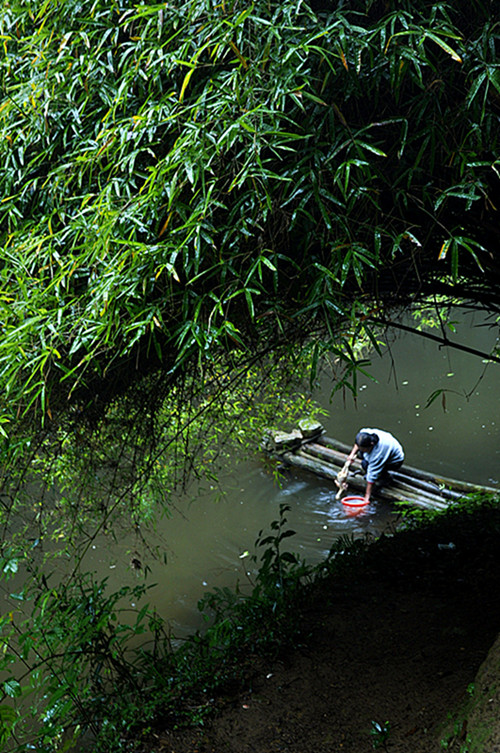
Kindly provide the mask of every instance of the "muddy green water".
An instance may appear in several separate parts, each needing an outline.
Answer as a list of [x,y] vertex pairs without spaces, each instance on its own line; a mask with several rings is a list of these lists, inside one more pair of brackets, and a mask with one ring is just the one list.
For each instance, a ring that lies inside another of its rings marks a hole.
[[[342,534],[376,534],[394,522],[394,511],[389,504],[374,500],[364,511],[353,514],[335,500],[335,490],[330,482],[291,470],[279,488],[257,458],[247,461],[236,460],[233,474],[222,481],[225,497],[209,493],[191,500],[180,500],[171,517],[160,521],[154,546],[166,554],[166,565],[137,540],[125,540],[112,547],[106,539],[97,541],[85,564],[91,569],[98,568],[100,577],[109,576],[111,585],[136,582],[143,578],[143,571],[133,572],[129,565],[131,550],[150,570],[146,581],[155,584],[148,599],[169,622],[175,635],[183,636],[201,624],[196,602],[207,590],[246,581],[247,558],[240,556],[247,551],[253,552],[257,533],[277,518],[280,503],[289,503],[288,525],[298,533],[288,541],[288,548],[311,562],[317,562],[326,555],[333,541]],[[462,352],[445,349],[413,335],[396,336],[384,349],[384,357],[373,356],[368,370],[373,378],[361,378],[357,403],[347,394],[337,393],[331,398],[331,377],[325,372],[315,397],[329,412],[323,421],[327,434],[347,443],[352,442],[358,429],[363,425],[384,428],[396,434],[405,447],[407,463],[448,476],[494,486],[500,483],[500,419],[498,409],[500,366]],[[457,314],[458,330],[455,340],[489,352],[498,340],[498,329],[487,327],[483,316]],[[446,390],[444,403],[441,397],[425,408],[428,398],[436,390]]]

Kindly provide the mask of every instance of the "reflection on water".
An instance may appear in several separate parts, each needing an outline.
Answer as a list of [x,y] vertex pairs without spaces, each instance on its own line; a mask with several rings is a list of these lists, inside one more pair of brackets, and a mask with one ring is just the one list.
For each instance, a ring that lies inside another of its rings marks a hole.
[[[226,496],[218,502],[209,494],[194,501],[182,500],[171,518],[163,520],[158,531],[158,546],[168,554],[166,566],[143,550],[140,558],[152,570],[147,580],[157,584],[150,593],[150,600],[171,623],[175,635],[183,635],[201,624],[196,605],[203,593],[215,587],[247,582],[248,558],[241,556],[247,551],[253,553],[257,533],[279,517],[279,504],[290,505],[287,526],[296,531],[296,535],[286,541],[287,548],[313,563],[321,560],[328,552],[333,541],[341,535],[377,534],[394,520],[393,507],[376,499],[366,508],[351,511],[335,499],[336,490],[330,482],[293,470],[287,471],[280,488],[257,458],[244,462],[239,461],[234,476],[222,481]],[[361,425],[389,429],[404,444],[408,464],[453,477],[489,485],[498,484],[500,452],[500,421],[497,408],[500,367],[462,352],[441,349],[435,344],[405,333],[394,341],[383,357],[375,356],[368,370],[373,378],[361,379],[357,406],[350,395],[335,394],[331,400],[331,383],[325,374],[316,398],[329,410],[323,421],[328,435],[350,444]],[[94,556],[100,556],[102,570],[121,585],[125,576],[136,578],[127,568],[129,550],[135,546],[129,541],[117,550],[98,543]],[[468,315],[458,330],[458,340],[488,352],[495,344],[496,332],[480,325],[478,319]],[[429,407],[425,407],[429,398],[437,390],[444,391]]]

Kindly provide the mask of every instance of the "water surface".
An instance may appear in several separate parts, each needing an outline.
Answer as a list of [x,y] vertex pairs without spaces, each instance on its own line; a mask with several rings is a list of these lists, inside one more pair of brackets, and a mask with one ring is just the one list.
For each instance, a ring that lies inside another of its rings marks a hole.
[[[247,582],[251,567],[246,552],[253,553],[256,535],[278,517],[280,504],[290,504],[287,525],[298,533],[287,541],[288,548],[312,562],[318,562],[326,555],[335,539],[344,534],[360,536],[370,533],[376,535],[394,522],[394,508],[388,503],[375,500],[364,510],[354,513],[335,500],[336,491],[331,482],[294,470],[287,472],[280,487],[258,457],[235,462],[234,473],[220,481],[225,494],[222,498],[215,492],[180,500],[172,516],[161,521],[155,543],[166,556],[166,565],[138,541],[127,540],[110,550],[106,542],[96,542],[91,562],[98,561],[101,570],[119,584],[142,577],[142,572],[134,574],[128,565],[131,549],[135,549],[143,564],[149,568],[148,580],[157,584],[150,593],[150,598],[162,615],[169,619],[175,634],[182,636],[201,624],[196,602],[208,589]],[[329,412],[322,420],[328,435],[351,444],[358,429],[364,426],[384,428],[394,433],[404,445],[408,464],[448,476],[491,486],[498,485],[500,453],[500,421],[497,410],[500,366],[458,350],[444,349],[415,335],[401,334],[387,344],[382,357],[374,355],[368,368],[371,377],[360,379],[358,398],[338,392],[332,396],[332,378],[327,371],[323,374],[315,397]],[[484,317],[456,313],[459,324],[456,340],[487,352],[497,343],[497,330],[484,325]],[[427,407],[428,400],[436,390],[444,390],[441,395]]]

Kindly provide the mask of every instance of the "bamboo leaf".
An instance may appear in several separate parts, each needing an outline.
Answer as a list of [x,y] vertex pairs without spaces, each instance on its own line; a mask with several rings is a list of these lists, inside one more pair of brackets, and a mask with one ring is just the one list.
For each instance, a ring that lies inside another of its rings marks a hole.
[[355,142],[357,146],[359,146],[371,152],[380,156],[387,157],[386,153],[380,149],[368,143],[357,140]]
[[495,88],[500,95],[500,71],[496,68],[488,68],[488,78]]
[[448,45],[442,38],[435,34],[427,30],[424,35],[433,41],[442,49],[456,61],[462,64],[462,59],[455,50]]
[[438,257],[438,260],[443,260],[446,258],[448,250],[452,241],[450,240],[452,239],[446,239],[448,240],[444,241],[440,249]]
[[184,78],[181,88],[179,96],[179,102],[183,103],[185,93],[195,69],[195,67],[192,67],[187,73]]
[[231,40],[229,43],[229,45],[244,68],[244,69],[248,69],[248,64],[246,60],[237,47],[233,41]]

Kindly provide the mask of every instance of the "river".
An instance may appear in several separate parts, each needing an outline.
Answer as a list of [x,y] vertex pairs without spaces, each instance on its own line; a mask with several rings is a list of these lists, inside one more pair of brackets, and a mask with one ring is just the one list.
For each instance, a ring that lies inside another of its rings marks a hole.
[[[236,459],[234,472],[221,480],[222,497],[217,489],[179,499],[171,516],[161,519],[150,549],[138,540],[126,539],[111,547],[106,539],[97,540],[85,564],[90,569],[98,567],[100,577],[109,576],[110,586],[141,581],[147,568],[147,582],[153,584],[148,599],[169,622],[174,635],[182,637],[202,624],[196,602],[207,590],[247,582],[248,555],[252,553],[258,532],[277,519],[281,502],[290,505],[287,526],[297,533],[287,541],[288,548],[313,564],[326,556],[333,541],[341,535],[376,535],[395,523],[395,510],[389,503],[373,500],[368,507],[354,514],[334,499],[336,490],[330,482],[292,469],[284,475],[281,485],[277,485],[259,457],[246,460]],[[350,393],[332,393],[332,376],[325,370],[314,398],[329,412],[322,420],[328,435],[350,444],[361,426],[381,427],[393,432],[404,445],[408,464],[444,475],[493,486],[499,485],[500,461],[500,421],[497,408],[500,366],[463,352],[439,347],[436,343],[408,333],[396,335],[383,349],[382,356],[372,354],[368,377],[360,378],[357,402]],[[456,312],[457,334],[449,338],[489,353],[498,341],[498,329],[489,327],[483,315]],[[135,571],[129,566],[131,551],[144,568]],[[428,398],[437,390],[445,391],[427,407]]]

